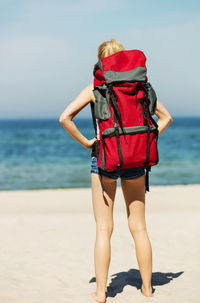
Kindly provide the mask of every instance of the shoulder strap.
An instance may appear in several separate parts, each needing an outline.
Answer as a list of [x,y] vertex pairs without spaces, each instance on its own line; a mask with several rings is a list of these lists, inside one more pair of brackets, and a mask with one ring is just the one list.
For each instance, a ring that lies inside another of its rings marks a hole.
[[97,137],[97,132],[96,119],[94,113],[94,104],[91,100],[90,104],[92,116],[93,125],[95,130],[95,134]]

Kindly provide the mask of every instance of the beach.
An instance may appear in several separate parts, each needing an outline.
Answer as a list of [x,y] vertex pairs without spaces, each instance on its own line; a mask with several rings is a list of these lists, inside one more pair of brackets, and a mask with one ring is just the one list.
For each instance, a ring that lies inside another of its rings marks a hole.
[[[54,189],[34,190],[0,191],[0,232],[1,236],[0,263],[0,303],[77,303],[91,302],[86,294],[95,291],[94,259],[95,223],[93,214],[91,188],[73,188],[71,189]],[[154,298],[145,298],[140,291],[141,279],[135,253],[135,245],[128,228],[125,205],[121,187],[117,188],[114,210],[114,229],[111,241],[111,261],[109,271],[107,287],[107,302],[123,303],[152,301],[166,303],[189,303],[199,303],[200,245],[199,239],[200,235],[200,185],[193,184],[191,185],[159,186],[150,186],[150,192],[146,192],[146,216],[147,228],[152,247],[153,257],[152,285],[154,290]]]

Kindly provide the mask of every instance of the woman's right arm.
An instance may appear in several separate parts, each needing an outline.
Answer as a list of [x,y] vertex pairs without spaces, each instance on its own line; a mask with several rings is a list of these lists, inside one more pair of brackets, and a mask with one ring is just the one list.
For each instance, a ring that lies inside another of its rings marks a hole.
[[68,105],[60,116],[59,121],[66,131],[77,141],[83,146],[88,149],[92,148],[93,143],[98,139],[94,138],[90,140],[89,140],[81,133],[72,120],[89,102],[94,102],[93,85],[93,83],[91,83],[81,91],[79,95]]
[[171,124],[173,120],[170,114],[164,106],[157,100],[157,105],[156,109],[155,114],[158,118],[157,125],[158,123],[158,129],[159,133],[158,133],[159,135]]

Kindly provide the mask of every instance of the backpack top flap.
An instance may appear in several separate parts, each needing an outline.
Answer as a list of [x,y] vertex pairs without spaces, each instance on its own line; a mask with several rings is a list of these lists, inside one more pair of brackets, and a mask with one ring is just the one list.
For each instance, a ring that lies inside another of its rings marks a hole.
[[128,82],[147,81],[146,71],[147,73],[146,64],[146,58],[143,52],[139,50],[123,50],[116,53],[101,59],[96,63],[93,70],[94,80],[94,87],[101,85],[104,83],[111,84],[122,82]]
[[94,65],[93,73],[94,77],[94,90],[93,90],[95,97],[95,109],[96,117],[103,120],[106,120],[110,118],[110,114],[109,103],[108,98],[107,85],[112,84],[123,82],[137,82],[146,83],[145,86],[147,90],[147,95],[149,102],[149,110],[152,116],[155,113],[157,101],[157,97],[154,90],[148,81],[147,75],[146,61],[146,57],[142,51],[134,49],[135,50],[123,50],[101,59]]

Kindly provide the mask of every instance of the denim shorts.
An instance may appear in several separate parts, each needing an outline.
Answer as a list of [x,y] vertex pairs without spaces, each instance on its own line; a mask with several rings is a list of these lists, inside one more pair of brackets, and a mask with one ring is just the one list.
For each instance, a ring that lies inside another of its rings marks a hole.
[[[116,172],[108,172],[101,169],[103,177],[104,176],[105,176],[109,177],[113,179],[118,179],[119,177],[122,179],[131,179],[139,177],[145,174],[145,169],[140,167],[136,168],[132,168],[122,169]],[[91,173],[95,173],[99,174],[99,172],[100,168],[97,165],[97,159],[94,155],[92,158],[91,165]]]

